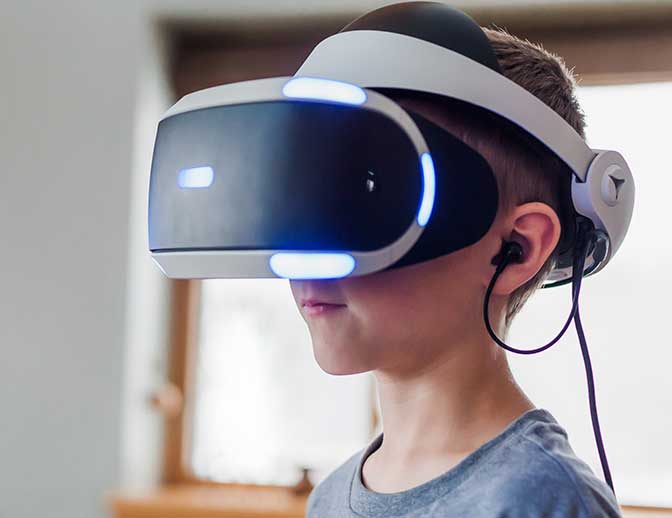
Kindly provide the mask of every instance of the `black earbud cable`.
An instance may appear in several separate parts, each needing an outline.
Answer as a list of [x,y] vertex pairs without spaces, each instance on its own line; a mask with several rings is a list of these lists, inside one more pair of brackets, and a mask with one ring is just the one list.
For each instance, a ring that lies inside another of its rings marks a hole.
[[503,256],[499,261],[492,279],[486,291],[483,311],[486,328],[494,341],[505,350],[519,354],[535,354],[543,351],[551,347],[564,335],[572,320],[574,320],[585,367],[591,419],[600,461],[606,482],[615,494],[614,487],[601,434],[597,409],[593,371],[586,340],[580,318],[578,301],[587,253],[589,246],[596,236],[586,223],[579,223],[573,263],[572,278],[572,306],[570,315],[559,334],[550,342],[538,348],[528,350],[515,348],[505,343],[497,337],[491,326],[489,318],[489,302],[492,291],[500,274],[510,262],[518,260],[522,254],[522,249],[519,244],[512,242],[504,243]]
[[605,480],[615,494],[614,487],[601,433],[598,415],[592,366],[585,337],[582,326],[578,306],[575,315],[575,322],[580,344],[585,367],[587,382],[591,419],[597,447],[600,460]]
[[[499,346],[511,352],[519,354],[535,354],[543,351],[549,348],[562,338],[572,321],[577,310],[578,304],[578,294],[581,284],[581,277],[577,282],[575,277],[573,282],[572,295],[572,306],[570,314],[560,332],[548,343],[536,349],[519,349],[511,346],[499,339],[491,326],[489,318],[489,303],[492,291],[499,276],[511,260],[511,254],[508,247],[504,253],[504,257],[498,264],[492,279],[486,291],[483,310],[486,327],[490,335]],[[585,255],[583,261],[578,261],[575,256],[574,266],[576,267],[578,262],[580,262],[581,271],[583,271],[583,265],[585,262]],[[575,267],[573,271],[577,271]]]

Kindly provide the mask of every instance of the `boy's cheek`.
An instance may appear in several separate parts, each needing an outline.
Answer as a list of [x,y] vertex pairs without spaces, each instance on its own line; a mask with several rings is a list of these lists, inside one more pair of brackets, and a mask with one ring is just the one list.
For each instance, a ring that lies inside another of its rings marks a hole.
[[415,342],[413,334],[415,324],[397,313],[387,312],[371,306],[347,307],[342,313],[330,320],[330,318],[307,320],[310,332],[315,359],[323,370],[332,374],[352,374],[374,370],[395,361],[398,352],[407,353],[408,344]]
[[[463,275],[456,279],[445,279],[445,259],[443,266],[437,262],[357,277],[342,278],[334,282],[335,292],[341,295],[348,307],[331,315],[303,316],[310,331],[315,358],[324,371],[334,374],[351,374],[367,371],[397,363],[401,359],[408,357],[408,348],[411,343],[416,350],[421,344],[440,343],[444,340],[438,340],[465,319],[469,299],[462,290],[466,289],[467,277]],[[290,280],[295,299],[302,293],[301,284]]]

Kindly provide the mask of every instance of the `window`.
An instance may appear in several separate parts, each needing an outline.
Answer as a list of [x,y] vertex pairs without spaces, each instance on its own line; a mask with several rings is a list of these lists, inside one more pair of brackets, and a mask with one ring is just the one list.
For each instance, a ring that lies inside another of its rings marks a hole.
[[[672,350],[668,331],[670,309],[669,294],[672,290],[672,242],[668,225],[672,223],[669,195],[672,190],[672,173],[667,155],[672,142],[672,82],[580,87],[578,96],[588,120],[587,139],[592,148],[619,150],[631,167],[636,185],[635,207],[628,235],[615,258],[604,271],[584,280],[579,301],[582,321],[594,369],[598,409],[604,442],[619,500],[628,504],[672,507],[672,449],[668,446],[672,432]],[[529,357],[510,355],[514,374],[536,405],[548,408],[566,429],[576,453],[590,464],[595,473],[602,476],[589,415],[584,367],[575,330],[572,324],[564,338],[543,354]],[[512,326],[509,343],[523,347],[547,343],[563,325],[571,306],[570,286],[537,291]]]
[[315,478],[321,478],[336,467],[368,440],[372,432],[373,380],[370,374],[336,377],[323,372],[313,358],[309,332],[292,297],[288,281],[283,279],[223,279],[202,281],[198,348],[194,372],[194,394],[192,438],[188,462],[195,477],[222,482],[291,485],[301,476],[300,467],[305,466],[316,470]]

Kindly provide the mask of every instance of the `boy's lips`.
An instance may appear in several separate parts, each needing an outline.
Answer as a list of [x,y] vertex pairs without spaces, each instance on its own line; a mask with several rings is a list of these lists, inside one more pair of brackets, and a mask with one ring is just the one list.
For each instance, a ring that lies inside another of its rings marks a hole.
[[329,313],[333,312],[333,311],[347,307],[346,305],[333,302],[329,302],[314,298],[302,298],[300,302],[303,310],[307,315],[315,315]]
[[345,304],[342,304],[335,301],[330,301],[323,298],[309,297],[307,298],[301,298],[300,301],[302,307],[309,306],[322,305],[326,305],[345,306]]

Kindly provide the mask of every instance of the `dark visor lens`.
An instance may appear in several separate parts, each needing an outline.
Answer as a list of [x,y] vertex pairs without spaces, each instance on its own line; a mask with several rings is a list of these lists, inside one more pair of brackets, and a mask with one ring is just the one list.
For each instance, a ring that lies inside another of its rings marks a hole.
[[150,180],[149,243],[151,250],[239,250],[272,249],[369,251],[384,247],[399,238],[408,228],[417,214],[422,194],[422,179],[420,161],[416,150],[406,133],[398,124],[380,113],[365,108],[304,101],[275,101],[200,109],[172,116],[159,123]]

